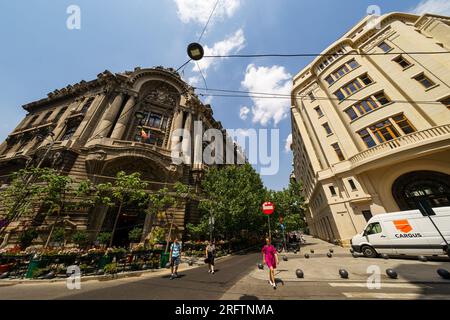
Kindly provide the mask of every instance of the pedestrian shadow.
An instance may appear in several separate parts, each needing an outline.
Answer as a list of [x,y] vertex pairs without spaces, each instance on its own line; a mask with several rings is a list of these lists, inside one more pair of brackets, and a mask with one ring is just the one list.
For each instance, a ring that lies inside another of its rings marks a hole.
[[[183,274],[179,274],[176,278],[173,279],[180,279],[185,277],[187,275]],[[169,275],[165,275],[160,278],[166,279],[170,279],[171,277],[170,273]]]
[[241,300],[259,300],[259,298],[253,295],[246,295],[246,294],[242,296],[238,299]]
[[275,278],[275,282],[277,285],[280,284],[283,286],[284,286],[284,281],[280,278]]

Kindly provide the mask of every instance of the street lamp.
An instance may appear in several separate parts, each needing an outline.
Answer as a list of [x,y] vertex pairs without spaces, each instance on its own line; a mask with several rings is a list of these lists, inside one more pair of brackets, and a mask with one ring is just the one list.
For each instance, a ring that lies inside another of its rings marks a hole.
[[135,115],[136,119],[141,120],[143,120],[145,117],[144,113],[140,111],[136,111],[138,112],[135,112]]
[[197,61],[202,59],[204,55],[204,50],[202,46],[198,43],[194,43],[196,42],[189,44],[187,50],[188,55],[192,60]]

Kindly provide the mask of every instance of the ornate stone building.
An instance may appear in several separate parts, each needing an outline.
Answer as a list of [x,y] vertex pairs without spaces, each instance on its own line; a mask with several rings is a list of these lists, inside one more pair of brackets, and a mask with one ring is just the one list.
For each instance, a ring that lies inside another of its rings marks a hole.
[[[43,165],[54,168],[78,181],[89,179],[95,183],[110,181],[119,171],[140,172],[143,179],[149,181],[150,189],[154,190],[179,181],[192,185],[196,190],[206,165],[191,158],[190,163],[175,164],[172,159],[172,151],[181,151],[181,155],[206,146],[204,141],[196,139],[190,144],[191,139],[173,136],[176,129],[185,129],[189,132],[194,131],[194,121],[201,121],[204,131],[210,128],[220,129],[229,144],[224,143],[224,152],[232,153],[236,161],[243,159],[237,147],[226,134],[220,122],[215,120],[210,105],[204,105],[198,98],[193,89],[182,80],[178,73],[171,69],[158,67],[150,69],[140,69],[114,74],[108,71],[99,74],[95,80],[84,81],[50,93],[48,97],[22,106],[29,113],[0,147],[0,177],[2,184],[6,184],[11,173],[30,164],[36,164],[43,160]],[[101,230],[110,230],[112,222],[107,208],[97,208],[88,212],[72,212],[65,218],[74,230],[89,230],[92,238]],[[124,238],[131,227],[142,224],[148,230],[149,219],[131,209],[119,218],[118,239]],[[198,219],[195,201],[189,201],[180,208],[175,208],[175,224],[178,234],[182,234],[187,222],[194,222]],[[15,230],[21,230],[28,221],[24,218],[10,224],[9,229],[13,239]],[[44,235],[49,227],[46,220],[38,227]],[[38,138],[46,135],[45,139]]]

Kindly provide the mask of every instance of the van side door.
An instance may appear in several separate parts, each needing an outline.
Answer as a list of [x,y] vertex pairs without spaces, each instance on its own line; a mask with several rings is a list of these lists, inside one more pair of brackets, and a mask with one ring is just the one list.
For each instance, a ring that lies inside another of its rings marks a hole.
[[381,253],[392,254],[393,252],[389,239],[380,222],[374,222],[369,224],[364,232],[364,234],[368,240],[369,244],[378,252],[376,253]]

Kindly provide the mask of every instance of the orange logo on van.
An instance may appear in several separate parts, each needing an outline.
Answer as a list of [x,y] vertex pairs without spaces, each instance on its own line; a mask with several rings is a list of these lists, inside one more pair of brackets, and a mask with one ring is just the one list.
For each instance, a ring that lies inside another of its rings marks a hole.
[[404,219],[406,220],[398,220],[394,221],[394,226],[395,224],[396,229],[404,233],[408,233],[409,232],[413,229],[409,223],[408,220]]

